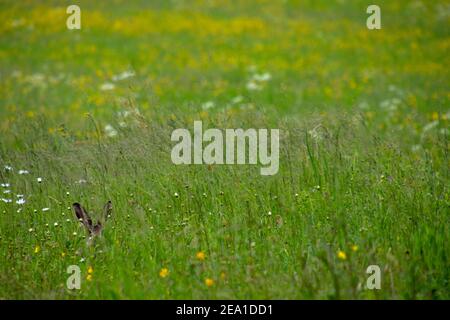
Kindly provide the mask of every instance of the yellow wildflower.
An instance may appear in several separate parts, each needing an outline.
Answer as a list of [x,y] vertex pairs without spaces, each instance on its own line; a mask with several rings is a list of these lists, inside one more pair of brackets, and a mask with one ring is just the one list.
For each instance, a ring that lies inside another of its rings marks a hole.
[[351,248],[352,251],[354,252],[358,251],[358,246],[356,245],[352,245]]
[[27,113],[26,111],[26,116],[29,118],[33,118],[35,115],[36,114],[32,111],[28,111]]
[[89,266],[87,272],[89,273],[87,274],[92,274],[94,270],[93,270],[92,266]]
[[342,260],[346,260],[347,258],[347,256],[345,252],[340,250],[341,251],[338,251],[337,255],[338,259]]
[[439,113],[435,111],[435,112],[432,113],[431,117],[433,121],[439,120]]
[[204,261],[206,257],[205,253],[202,251],[200,251],[196,253],[196,258],[201,261]]
[[210,287],[214,285],[214,280],[210,278],[206,278],[205,281],[205,285],[208,287]]
[[39,253],[41,251],[41,247],[38,245],[36,245],[34,251],[35,254]]
[[159,276],[162,278],[164,278],[168,276],[169,272],[170,271],[166,268],[162,268],[159,273]]

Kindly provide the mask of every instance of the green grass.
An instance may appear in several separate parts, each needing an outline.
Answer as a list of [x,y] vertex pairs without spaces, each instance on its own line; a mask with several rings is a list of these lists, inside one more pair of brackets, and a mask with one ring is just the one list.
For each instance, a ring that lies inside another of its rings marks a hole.
[[[0,197],[14,200],[11,204],[0,201],[0,299],[449,299],[449,286],[449,107],[449,6],[448,2],[381,1],[383,30],[369,32],[365,26],[367,1],[293,1],[217,2],[117,1],[114,5],[81,0],[82,31],[65,30],[65,2],[46,1],[39,4],[4,1],[0,3],[0,182],[11,185],[0,189]],[[280,171],[274,176],[261,176],[257,165],[173,165],[170,158],[172,129],[193,127],[193,120],[202,120],[205,128],[280,128]],[[73,202],[81,202],[97,220],[107,199],[113,202],[114,212],[101,237],[90,247],[86,245],[86,234],[70,207]],[[381,266],[381,290],[366,290],[367,266]],[[81,290],[66,289],[69,265],[79,265],[82,272]],[[270,72],[272,78],[257,92],[245,88],[254,73]],[[129,69],[136,71],[135,78],[114,82],[112,76]],[[107,123],[119,132],[114,138],[104,133]],[[114,83],[113,91],[99,90],[104,83]],[[26,204],[15,204],[18,194],[24,195]],[[214,102],[212,109],[202,110],[203,103]],[[206,277],[215,281],[212,287],[205,286]],[[206,256],[203,261],[195,257],[201,250]],[[159,276],[164,267],[170,271],[166,277]],[[345,252],[346,259],[338,259],[339,251]],[[20,169],[28,170],[30,174],[18,175]],[[243,101],[232,102],[239,95]]]

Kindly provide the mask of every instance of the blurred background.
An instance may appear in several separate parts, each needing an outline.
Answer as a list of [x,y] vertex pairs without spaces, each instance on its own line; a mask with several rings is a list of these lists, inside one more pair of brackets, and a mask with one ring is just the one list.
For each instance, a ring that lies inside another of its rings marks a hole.
[[434,120],[447,119],[449,92],[449,31],[450,1],[377,1],[381,9],[382,30],[368,30],[366,26],[367,8],[373,1],[286,0],[230,1],[212,0],[206,1],[76,1],[81,9],[81,30],[68,30],[66,26],[66,8],[72,1],[1,1],[0,5],[0,129],[9,130],[18,118],[32,119],[44,115],[51,131],[63,124],[76,127],[86,112],[108,122],[129,107],[143,112],[169,115],[176,111],[207,114],[225,110],[231,113],[244,109],[271,110],[284,115],[333,110],[357,110],[384,123],[392,121],[402,122],[406,115],[424,125]]

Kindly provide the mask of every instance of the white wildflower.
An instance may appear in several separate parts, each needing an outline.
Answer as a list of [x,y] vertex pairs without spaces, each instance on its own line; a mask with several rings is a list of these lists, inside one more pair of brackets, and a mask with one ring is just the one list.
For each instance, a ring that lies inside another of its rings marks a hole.
[[35,73],[31,75],[30,75],[25,78],[25,81],[29,83],[34,86],[40,86],[44,87],[47,85],[46,82],[46,77],[44,74],[40,73]]
[[423,133],[427,132],[431,130],[437,126],[438,126],[439,122],[439,121],[435,120],[437,121],[433,121],[429,123],[423,127]]
[[108,124],[105,127],[105,132],[108,137],[113,137],[117,135],[118,133],[117,131],[112,125]]
[[128,78],[136,76],[134,71],[126,71],[112,77],[113,82],[114,81],[117,81],[124,80]]
[[112,83],[105,83],[101,85],[100,88],[101,91],[110,91],[115,89],[115,85]]
[[380,108],[384,109],[388,111],[396,111],[401,104],[402,101],[401,100],[397,98],[395,98],[391,99],[383,100],[380,104]]
[[215,105],[216,104],[212,101],[208,101],[202,104],[202,108],[203,110],[207,110],[213,108]]
[[246,86],[249,91],[258,91],[262,89],[262,87],[254,81],[249,81]]
[[118,116],[124,118],[126,118],[132,113],[128,110],[123,110],[125,111],[120,111],[118,112]]
[[319,126],[317,126],[311,130],[308,130],[308,134],[316,141],[318,141],[322,139],[323,137],[322,133],[318,130],[320,128],[320,124]]
[[254,74],[253,76],[253,80],[260,82],[265,82],[270,80],[271,78],[271,74],[267,72],[266,72],[262,74]]
[[243,101],[243,97],[239,95],[239,96],[234,97],[231,101],[232,104],[237,104]]

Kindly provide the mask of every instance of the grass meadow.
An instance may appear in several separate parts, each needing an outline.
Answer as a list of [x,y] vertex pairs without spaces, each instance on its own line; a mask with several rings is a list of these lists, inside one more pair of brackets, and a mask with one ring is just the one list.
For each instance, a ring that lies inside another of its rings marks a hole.
[[[76,1],[81,9],[81,30],[67,30],[67,1],[24,1],[0,0],[0,299],[450,299],[449,191],[450,5],[449,1],[380,1],[382,30],[368,30],[366,8],[372,1],[287,0],[185,1]],[[171,132],[178,127],[192,129],[194,120],[202,120],[204,128],[280,128],[280,169],[275,176],[260,176],[259,165],[174,165],[171,160]],[[91,246],[86,245],[87,233],[75,217],[71,203],[80,202],[97,221],[106,200],[111,200],[114,208],[101,237]],[[366,289],[367,266],[378,265],[381,270],[381,289]],[[69,265],[78,265],[81,271],[81,290],[69,290],[66,286]]]

